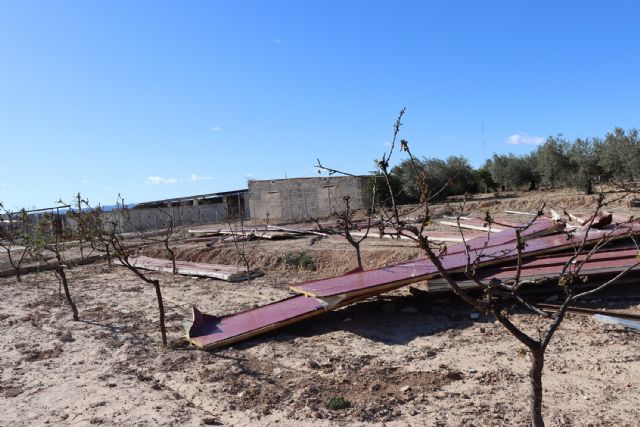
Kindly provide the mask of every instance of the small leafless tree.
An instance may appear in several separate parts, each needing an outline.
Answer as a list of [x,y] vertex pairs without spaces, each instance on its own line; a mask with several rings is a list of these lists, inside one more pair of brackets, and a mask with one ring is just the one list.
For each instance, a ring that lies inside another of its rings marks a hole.
[[336,234],[342,236],[355,250],[357,265],[357,270],[363,270],[361,251],[361,244],[368,236],[372,224],[373,214],[373,210],[369,208],[365,226],[366,230],[362,236],[356,237],[351,233],[361,227],[356,222],[354,217],[358,211],[351,208],[350,203],[350,195],[343,196],[343,209],[332,211],[332,217],[336,219],[337,223],[337,229],[330,227],[326,227],[317,219],[313,219],[319,231],[326,234]]
[[161,244],[164,248],[172,264],[172,273],[177,275],[176,256],[175,250],[172,246],[171,243],[177,231],[179,231],[173,214],[162,209],[158,209],[156,216],[155,222],[161,229],[148,233],[144,231],[142,224],[135,225],[128,221],[128,225],[133,229],[135,229],[134,236],[147,244],[155,245],[156,244]]
[[167,346],[167,338],[165,322],[165,311],[160,282],[158,279],[153,279],[147,276],[131,259],[133,253],[131,249],[127,247],[124,240],[121,235],[112,233],[107,235],[110,245],[113,249],[114,256],[119,260],[121,264],[135,274],[139,278],[145,282],[152,285],[155,290],[158,307],[159,323],[162,341],[163,345]]
[[[68,271],[75,264],[80,263],[82,258],[79,260],[70,259],[68,247],[73,241],[77,237],[70,228],[66,228],[61,225],[62,218],[49,213],[45,213],[42,219],[35,227],[33,243],[31,249],[35,257],[45,263],[47,269],[52,269],[59,282],[60,287],[64,290],[65,300],[71,309],[74,321],[80,321],[78,310],[70,291],[68,276]],[[50,253],[54,258],[50,261],[45,261],[45,253]]]
[[[600,192],[594,211],[581,231],[583,237],[574,240],[574,254],[565,264],[557,282],[558,288],[564,295],[563,301],[558,311],[552,313],[538,309],[521,291],[527,281],[522,279],[522,269],[523,251],[527,242],[521,236],[535,221],[543,215],[543,206],[531,221],[515,231],[516,237],[513,250],[517,261],[516,274],[509,280],[492,279],[485,283],[477,279],[476,271],[489,242],[472,256],[461,229],[460,222],[461,213],[457,214],[458,229],[463,239],[467,261],[465,272],[466,277],[475,283],[482,292],[479,297],[462,288],[442,264],[442,258],[447,250],[437,250],[430,244],[426,227],[431,222],[430,201],[441,190],[433,191],[427,184],[428,171],[422,169],[411,152],[408,141],[402,139],[400,143],[400,149],[407,153],[414,169],[421,197],[420,208],[422,212],[421,221],[417,225],[406,222],[401,216],[394,196],[391,197],[392,211],[385,219],[398,233],[413,239],[444,279],[454,293],[467,303],[482,312],[492,314],[503,327],[528,349],[531,355],[531,365],[529,373],[531,390],[530,409],[530,422],[535,427],[544,426],[542,411],[542,379],[545,352],[552,338],[562,323],[569,305],[579,299],[603,290],[617,281],[633,268],[640,265],[640,261],[618,273],[612,278],[588,291],[578,291],[578,285],[582,284],[588,279],[580,273],[584,265],[597,252],[610,243],[612,239],[604,237],[590,247],[585,256],[578,258],[589,246],[587,242],[595,218],[602,208],[607,205],[605,191]],[[504,302],[515,302],[516,306],[547,320],[546,328],[539,328],[537,337],[526,332],[527,325],[516,325],[509,311],[511,307]],[[394,125],[394,136],[389,153],[383,155],[381,160],[376,162],[386,181],[389,192],[393,194],[388,169],[405,110],[402,109]],[[494,221],[488,212],[485,219],[490,226]]]
[[167,225],[167,230],[164,236],[163,240],[163,244],[169,256],[172,263],[172,273],[177,274],[176,260],[176,256],[175,252],[171,246],[170,243],[174,230],[174,222],[173,218],[170,218]]
[[[167,335],[165,323],[165,308],[162,293],[161,285],[159,280],[148,277],[144,270],[137,266],[133,259],[140,249],[140,245],[127,244],[127,240],[117,219],[113,219],[110,221],[106,221],[101,228],[101,233],[92,237],[99,241],[103,246],[110,247],[115,258],[125,267],[135,274],[138,278],[154,287],[158,308],[159,322],[162,344],[167,346]],[[170,231],[164,234],[165,238],[162,242],[168,248],[168,241],[173,230],[173,221],[170,221],[169,226]],[[175,257],[173,257],[173,268],[175,273]],[[118,197],[117,206],[120,206],[120,197]],[[174,251],[171,249],[170,254],[175,255]]]
[[0,247],[6,252],[10,265],[14,269],[17,281],[21,283],[21,266],[28,257],[30,250],[32,241],[31,234],[28,230],[29,217],[24,209],[17,213],[7,210],[0,201],[0,219],[4,218],[0,224]]
[[262,242],[261,233],[268,233],[269,223],[269,216],[264,225],[264,230],[252,229],[246,225],[243,211],[239,210],[238,214],[227,218],[226,223],[229,229],[231,238],[236,252],[241,259],[246,272],[247,281],[252,281],[252,262],[253,256],[258,250]]

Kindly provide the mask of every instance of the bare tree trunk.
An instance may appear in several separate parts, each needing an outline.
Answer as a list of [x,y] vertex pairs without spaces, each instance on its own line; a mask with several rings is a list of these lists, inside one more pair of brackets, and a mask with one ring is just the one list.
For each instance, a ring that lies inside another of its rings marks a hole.
[[245,265],[247,276],[247,280],[250,285],[251,282],[251,266],[248,259],[244,253],[242,255]]
[[157,280],[152,280],[156,293],[158,303],[160,328],[162,338],[162,342],[165,347],[167,344],[166,332],[165,321],[165,313],[162,295],[160,286],[160,282]]
[[593,194],[593,182],[591,178],[589,177],[586,184],[585,192],[588,196],[589,195]]
[[111,265],[112,267],[112,259],[109,247],[109,244],[105,244],[106,254],[109,268]]
[[62,285],[64,290],[66,299],[70,306],[72,310],[73,316],[73,321],[79,321],[79,317],[77,308],[71,297],[71,296],[65,271],[63,266],[59,266],[56,270],[61,280]]
[[363,269],[362,264],[360,249],[360,247],[359,243],[352,245],[355,247],[358,267],[361,271]]
[[544,363],[544,350],[538,349],[532,349],[531,351],[532,363],[529,374],[531,383],[531,398],[530,402],[531,420],[532,427],[544,427],[544,422],[542,414],[542,403],[543,397],[542,378]]
[[177,274],[176,262],[175,257],[175,253],[170,247],[168,240],[164,240],[164,244],[166,249],[169,253],[171,258],[172,264],[172,270],[173,274]]
[[17,264],[15,263],[11,254],[11,250],[7,248],[7,250],[6,250],[10,264],[14,269],[16,273],[16,278],[17,282],[21,282],[20,266],[24,257],[26,253],[26,247],[21,257],[19,262]]
[[21,283],[20,270],[19,266],[20,265],[16,266],[11,255],[11,251],[7,249],[7,253],[9,261],[11,265],[14,269],[16,273],[16,280]]

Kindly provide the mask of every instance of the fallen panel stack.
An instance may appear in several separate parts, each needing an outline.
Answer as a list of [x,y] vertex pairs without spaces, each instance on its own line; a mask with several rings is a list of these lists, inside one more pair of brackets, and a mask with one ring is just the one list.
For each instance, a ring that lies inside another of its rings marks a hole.
[[[193,344],[205,348],[215,348],[255,336],[346,305],[414,283],[439,278],[438,268],[426,258],[422,257],[387,267],[366,271],[357,271],[341,276],[298,284],[290,287],[292,291],[301,295],[261,307],[224,317],[203,314],[194,308],[193,320],[187,327],[187,336]],[[470,263],[479,273],[489,278],[493,275],[513,275],[512,265],[501,269],[495,267],[514,261],[518,255],[516,247],[516,230],[519,229],[525,244],[521,252],[522,258],[529,263],[525,269],[527,273],[546,268],[545,273],[557,274],[558,269],[566,255],[549,255],[607,241],[619,240],[640,232],[640,225],[631,223],[599,230],[592,229],[587,233],[576,231],[572,233],[561,232],[563,225],[546,219],[538,219],[529,226],[514,227],[506,224],[500,232],[490,233],[450,247],[439,258],[442,265],[450,273],[463,272]],[[622,264],[627,265],[632,260],[631,253],[617,254],[602,254],[585,265],[593,270],[619,268]]]
[[[248,273],[246,269],[235,266],[192,262],[182,261],[176,260],[176,274],[206,277],[235,282],[242,281],[264,275],[261,271],[256,269],[251,269]],[[173,273],[173,264],[171,260],[154,258],[141,256],[142,257],[132,258],[129,260],[132,266],[147,270],[157,271]]]
[[[424,231],[423,234],[429,241],[436,242],[448,242],[459,243],[487,235],[486,233],[476,231],[460,230],[454,231]],[[349,233],[354,237],[362,237],[366,235],[370,238],[380,238],[406,240],[415,240],[417,235],[406,230],[399,232],[395,229],[391,227],[385,227],[384,229],[372,228],[362,231],[356,231]]]
[[[557,279],[563,274],[569,274],[576,271],[577,266],[581,266],[579,275],[594,282],[596,278],[602,278],[611,277],[627,268],[634,270],[640,270],[637,248],[617,248],[596,253],[587,260],[587,255],[583,253],[575,257],[573,253],[563,253],[526,259],[522,263],[520,273],[520,280],[528,282],[543,282]],[[517,266],[514,262],[507,264],[478,270],[474,277],[478,280],[485,282],[491,279],[497,279],[505,281],[515,277],[517,270]],[[427,290],[432,293],[450,292],[450,288],[444,279],[438,278],[428,281]],[[479,288],[478,284],[462,273],[455,273],[451,276],[462,289],[475,289]]]
[[229,236],[232,238],[241,238],[247,240],[254,239],[254,238],[271,240],[292,238],[301,236],[299,232],[294,232],[269,229],[267,226],[259,226],[257,227],[236,228],[224,227],[212,227],[193,229],[188,230],[189,233],[210,236]]

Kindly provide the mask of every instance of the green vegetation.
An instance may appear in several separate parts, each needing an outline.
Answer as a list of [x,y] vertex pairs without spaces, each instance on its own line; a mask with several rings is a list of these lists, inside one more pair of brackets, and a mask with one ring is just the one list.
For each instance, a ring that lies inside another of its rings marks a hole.
[[348,408],[351,406],[351,402],[341,396],[333,396],[328,399],[325,404],[326,409],[333,410],[339,410]]
[[[570,141],[560,136],[550,137],[532,153],[520,156],[512,154],[494,154],[481,168],[474,170],[465,157],[453,156],[445,160],[430,158],[416,159],[415,167],[408,159],[391,169],[389,178],[397,200],[401,203],[420,203],[420,193],[417,183],[417,174],[422,175],[429,188],[429,197],[433,200],[441,200],[449,196],[468,193],[526,189],[572,187],[590,194],[595,183],[617,182],[640,179],[640,141],[637,129],[627,130],[617,128],[612,132],[607,133],[604,138],[578,139]],[[388,191],[382,176],[376,177],[376,196],[380,202],[388,201]]]
[[308,270],[315,271],[316,267],[314,263],[313,258],[308,253],[304,252],[292,252],[286,254],[283,256],[278,257],[277,262],[280,263],[284,263],[285,267],[290,267]]

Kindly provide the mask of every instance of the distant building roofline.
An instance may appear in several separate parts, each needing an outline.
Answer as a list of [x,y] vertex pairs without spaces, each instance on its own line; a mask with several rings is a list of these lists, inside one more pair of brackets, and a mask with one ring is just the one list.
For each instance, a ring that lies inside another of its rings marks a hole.
[[142,208],[146,206],[150,206],[154,205],[172,203],[181,202],[191,200],[203,200],[207,199],[227,196],[231,195],[235,195],[244,193],[248,193],[248,189],[240,189],[238,190],[226,191],[222,192],[210,193],[195,195],[179,197],[158,200],[152,201],[147,201],[139,203],[133,204],[133,208]]
[[363,178],[375,176],[370,174],[362,175],[353,175],[335,174],[330,176],[322,175],[315,176],[309,177],[294,177],[271,179],[252,179],[248,180],[249,183],[254,182],[263,182],[282,181],[286,181],[306,179],[312,180],[310,179],[331,178],[354,178],[352,177]]

